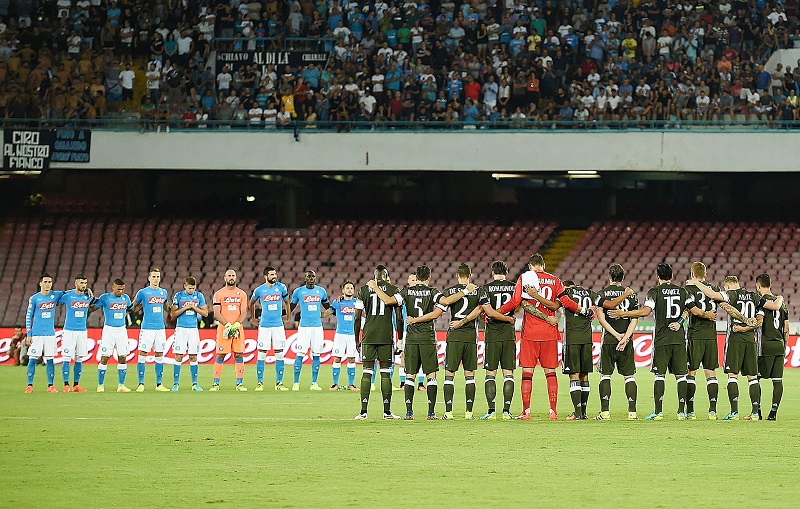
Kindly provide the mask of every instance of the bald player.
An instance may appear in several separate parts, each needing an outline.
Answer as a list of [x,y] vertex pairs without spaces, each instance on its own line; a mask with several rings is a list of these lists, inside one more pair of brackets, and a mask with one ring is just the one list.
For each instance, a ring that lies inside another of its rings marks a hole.
[[216,357],[213,370],[213,384],[210,391],[218,391],[225,358],[228,354],[233,354],[236,367],[236,391],[248,391],[243,385],[244,371],[244,362],[243,355],[245,343],[244,329],[242,324],[247,314],[247,293],[236,286],[237,276],[233,269],[228,269],[224,276],[225,286],[216,292],[213,297],[214,315],[218,323]]

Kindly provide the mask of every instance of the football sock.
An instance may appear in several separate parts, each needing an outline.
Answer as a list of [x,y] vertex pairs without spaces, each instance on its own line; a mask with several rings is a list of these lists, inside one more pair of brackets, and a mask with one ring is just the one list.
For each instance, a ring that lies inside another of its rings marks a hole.
[[392,368],[380,368],[381,382],[381,392],[383,400],[383,409],[385,415],[391,413],[391,408],[392,384],[391,378]]
[[707,391],[709,399],[709,412],[716,412],[717,408],[717,402],[718,398],[719,386],[718,381],[716,377],[711,377],[707,379]]
[[600,380],[599,387],[599,394],[601,405],[601,412],[609,411],[609,404],[612,390],[611,385],[611,376],[602,376]]
[[430,379],[427,384],[426,389],[428,401],[428,413],[430,414],[435,413],[435,406],[437,398],[438,384],[437,379]]
[[27,368],[27,381],[28,385],[33,385],[34,377],[38,360],[32,357],[29,357]]
[[399,373],[400,385],[404,387],[406,380],[406,373],[404,367],[405,366],[400,366],[399,369]]
[[332,379],[333,385],[337,385],[338,387],[341,368],[341,362],[333,362],[332,367]]
[[282,383],[285,367],[284,352],[283,351],[279,352],[276,352],[275,355],[276,362],[275,366],[276,376],[276,383]]
[[413,401],[414,395],[416,388],[412,379],[405,380],[404,388],[404,392],[406,407],[407,412],[413,412]]
[[510,408],[513,398],[515,387],[515,381],[513,376],[504,376],[503,393],[503,412],[510,412]]
[[465,376],[465,384],[466,406],[466,411],[472,412],[475,398],[476,390],[476,386],[475,382],[474,375],[469,376]]
[[312,384],[316,384],[319,374],[321,361],[319,355],[312,355]]
[[161,386],[163,378],[163,356],[155,356],[155,364],[156,384]]
[[749,394],[751,402],[752,410],[752,414],[759,413],[760,407],[761,393],[761,389],[758,378],[749,381]]
[[486,375],[485,380],[485,395],[487,403],[488,409],[488,413],[491,413],[495,411],[495,403],[497,390],[496,383],[496,377],[493,375]]
[[61,366],[62,368],[62,376],[64,384],[67,385],[69,384],[70,368],[70,361],[66,359],[64,359]]
[[127,371],[127,365],[125,364],[118,364],[118,369],[117,367],[118,375],[118,381],[119,385],[124,385],[126,377]]
[[190,361],[190,371],[192,384],[195,385],[198,383],[198,361]]
[[587,412],[588,402],[590,395],[590,384],[588,380],[581,381],[581,395],[582,415],[586,416]]
[[98,385],[104,385],[104,382],[107,369],[107,365],[99,364],[98,365]]
[[379,371],[379,365],[377,361],[375,361],[374,366],[374,370],[371,371],[372,375],[371,376],[371,384],[375,384],[376,378]]
[[773,390],[771,412],[777,412],[782,398],[783,391],[783,387],[782,378],[772,378]]
[[423,385],[425,381],[425,376],[421,374],[417,376],[417,385]]
[[663,399],[665,391],[665,379],[663,375],[656,374],[654,380],[654,394],[655,414],[662,413],[663,409]]
[[576,416],[582,415],[582,391],[581,382],[578,380],[570,380],[570,384],[569,389],[570,397],[574,407],[574,412]]
[[73,382],[74,386],[79,384],[82,373],[82,362],[80,361],[75,361],[74,367],[73,370]]
[[220,382],[221,376],[223,369],[223,362],[224,358],[216,357],[213,367],[213,383],[218,385]]
[[54,362],[52,358],[46,360],[46,373],[48,382],[48,386],[53,385],[54,382],[55,372]]
[[676,378],[677,384],[678,406],[678,413],[684,413],[686,404],[687,392],[687,382],[685,376],[680,376]]
[[362,369],[362,375],[360,391],[361,403],[361,414],[367,413],[367,410],[372,380],[373,370],[369,369]]
[[533,373],[529,373],[523,372],[522,377],[521,390],[522,402],[522,406],[523,414],[530,413],[532,386]]
[[637,397],[638,389],[636,381],[634,377],[630,377],[625,380],[625,391],[628,402],[628,412],[636,412],[637,404]]
[[244,373],[245,369],[243,356],[235,359],[236,377],[236,384],[239,385],[243,383]]
[[696,377],[688,375],[686,377],[687,386],[686,399],[686,409],[687,413],[694,413],[694,400],[696,392]]
[[545,375],[547,383],[547,388],[550,408],[553,412],[557,412],[558,388],[558,382],[557,377],[555,372],[550,372]]
[[729,399],[731,408],[731,413],[738,413],[738,404],[739,392],[738,379],[736,378],[729,377],[727,386],[728,394]]
[[354,383],[356,372],[356,364],[354,363],[349,363],[348,362],[347,367],[348,387],[354,385]]
[[454,376],[445,376],[444,386],[444,390],[445,408],[446,412],[452,412],[454,393]]
[[175,385],[179,385],[181,367],[181,363],[180,363],[176,361],[174,365],[173,366],[173,384]]
[[294,383],[299,383],[302,367],[303,360],[303,356],[299,354],[295,357],[294,366],[293,364],[294,370]]
[[257,356],[256,370],[257,378],[257,384],[263,384],[263,382],[265,367],[266,352],[262,351],[258,351]]
[[138,381],[139,385],[144,384],[145,376],[145,355],[140,353],[137,358],[137,367]]

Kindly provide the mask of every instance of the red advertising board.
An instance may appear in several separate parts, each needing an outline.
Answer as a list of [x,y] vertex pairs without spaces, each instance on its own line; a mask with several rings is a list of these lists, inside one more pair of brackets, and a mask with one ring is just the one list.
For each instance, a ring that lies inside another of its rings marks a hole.
[[[646,333],[634,334],[634,346],[637,368],[650,366],[652,351],[652,335]],[[214,360],[216,329],[205,329],[200,331],[201,343],[198,359],[200,363],[210,363]],[[791,336],[786,349],[785,367],[800,368],[800,344],[798,344],[798,336]],[[94,328],[88,330],[89,344],[89,353],[83,362],[96,364],[99,359],[98,347],[102,329]],[[13,328],[0,328],[0,365],[12,363],[9,357],[10,338],[13,334]],[[256,355],[256,330],[245,330],[245,362],[254,362]],[[331,353],[334,331],[325,329],[323,349],[321,357],[322,364],[332,362]],[[296,330],[286,330],[288,348],[285,358],[288,364],[295,360]],[[138,329],[129,329],[129,346],[131,353],[128,357],[128,363],[134,362],[138,343]],[[167,340],[166,363],[173,363],[172,347],[174,330],[167,329]],[[439,360],[443,363],[445,350],[445,333],[440,331],[437,335]],[[593,355],[596,364],[600,353],[600,333],[594,334]],[[484,347],[482,333],[480,333],[478,347],[479,363],[482,363]],[[724,351],[724,335],[718,335],[720,357]],[[60,353],[60,330],[56,334]],[[268,356],[267,363],[274,363],[274,357]],[[59,364],[62,360],[58,355],[55,360]],[[153,357],[148,357],[148,362],[154,362]],[[304,361],[310,362],[308,355]],[[188,361],[188,355],[184,361]]]

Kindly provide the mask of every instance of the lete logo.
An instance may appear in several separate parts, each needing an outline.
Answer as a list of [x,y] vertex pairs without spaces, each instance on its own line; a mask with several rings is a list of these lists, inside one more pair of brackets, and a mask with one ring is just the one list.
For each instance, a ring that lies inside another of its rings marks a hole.
[[74,309],[88,309],[89,307],[89,302],[87,301],[73,301],[71,304],[71,308]]
[[113,311],[116,311],[123,310],[127,309],[127,306],[125,302],[119,302],[115,303],[110,303],[109,305],[109,309]]
[[276,302],[281,300],[280,295],[278,294],[268,294],[264,295],[262,300],[266,302]]
[[39,309],[42,310],[51,310],[55,308],[55,302],[51,301],[49,302],[44,302],[40,304],[39,305]]
[[167,300],[163,297],[153,296],[152,297],[148,297],[148,303],[151,304],[162,304]]
[[316,295],[308,295],[304,296],[303,301],[306,303],[312,303],[319,302],[321,301],[320,296]]

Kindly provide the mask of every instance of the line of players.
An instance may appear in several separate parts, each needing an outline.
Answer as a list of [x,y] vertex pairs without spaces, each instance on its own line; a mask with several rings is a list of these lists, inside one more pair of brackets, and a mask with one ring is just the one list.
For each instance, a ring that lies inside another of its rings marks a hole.
[[[332,389],[337,389],[342,360],[347,359],[348,389],[361,391],[362,410],[356,418],[365,419],[376,362],[380,370],[385,419],[399,418],[391,412],[391,372],[395,351],[404,349],[406,372],[423,372],[427,380],[428,418],[434,420],[438,386],[434,321],[449,307],[452,319],[448,328],[444,387],[445,419],[452,419],[455,371],[464,367],[467,419],[473,418],[477,361],[477,318],[482,317],[486,323],[485,393],[489,409],[482,419],[496,419],[497,368],[503,371],[503,419],[511,419],[516,349],[513,312],[524,309],[520,347],[523,411],[517,418],[529,420],[533,369],[539,364],[544,369],[550,403],[550,418],[556,421],[558,348],[559,335],[555,310],[565,307],[563,370],[570,378],[570,394],[575,410],[568,420],[585,419],[590,388],[587,374],[592,370],[591,323],[596,314],[604,331],[599,368],[601,410],[596,419],[610,419],[611,376],[615,368],[624,378],[630,419],[635,419],[637,394],[632,338],[638,318],[656,314],[653,358],[655,411],[646,419],[661,420],[665,377],[668,372],[676,376],[679,404],[678,419],[694,419],[695,372],[704,367],[710,403],[709,419],[716,419],[717,383],[716,300],[731,316],[725,354],[731,412],[724,419],[738,419],[738,373],[748,377],[753,412],[744,419],[760,418],[760,376],[773,379],[773,403],[768,419],[775,419],[782,392],[782,367],[788,319],[782,298],[771,295],[769,275],[758,276],[755,293],[742,289],[733,275],[726,278],[723,291],[705,282],[705,265],[696,261],[692,266],[692,278],[685,288],[672,284],[671,266],[662,263],[657,268],[658,283],[641,308],[632,290],[622,286],[624,271],[618,263],[609,268],[609,286],[597,293],[545,272],[544,259],[538,253],[529,259],[529,269],[516,283],[506,280],[508,269],[502,261],[492,263],[492,281],[479,289],[471,282],[471,269],[463,264],[457,271],[458,284],[440,292],[430,286],[430,268],[420,265],[404,291],[392,285],[385,267],[377,267],[374,278],[356,294],[353,282],[342,284],[342,296],[331,302],[312,270],[305,274],[305,285],[295,290],[291,298],[272,267],[264,269],[265,282],[249,297],[236,286],[236,272],[225,272],[225,287],[215,293],[213,302],[218,328],[213,390],[218,390],[224,358],[232,352],[236,366],[236,390],[244,391],[244,334],[238,334],[248,312],[255,323],[257,303],[262,312],[258,324],[257,391],[263,390],[264,363],[268,350],[275,349],[276,390],[289,390],[282,385],[286,339],[284,325],[298,304],[301,309],[293,389],[298,391],[303,355],[312,350],[312,390],[322,390],[317,383],[322,343],[322,316],[337,314]],[[203,391],[197,383],[198,319],[210,313],[203,294],[196,290],[196,281],[190,277],[169,304],[166,291],[160,287],[160,270],[149,271],[149,286],[139,291],[132,302],[124,292],[124,282],[115,279],[112,292],[94,298],[83,275],[76,278],[74,291],[52,292],[52,279],[45,274],[40,281],[41,291],[31,298],[26,316],[33,360],[43,353],[47,363],[48,391],[55,392],[52,358],[55,354],[54,305],[63,304],[67,310],[62,345],[65,391],[69,391],[69,360],[75,359],[73,391],[80,392],[80,358],[86,355],[86,315],[96,309],[103,309],[105,321],[101,343],[98,392],[104,392],[104,377],[110,355],[115,349],[118,357],[119,392],[125,392],[127,345],[125,311],[142,309],[144,317],[140,334],[137,391],[144,391],[144,356],[155,350],[157,391],[170,391],[162,384],[166,316],[176,319],[174,382],[172,391],[178,391],[182,356],[189,355],[193,391]],[[413,419],[414,376],[405,379],[406,419]],[[354,385],[356,348],[361,351],[364,365],[360,390]],[[28,392],[32,392],[35,363],[28,363]],[[688,322],[688,343],[682,329]],[[394,328],[402,340],[394,342]]]

